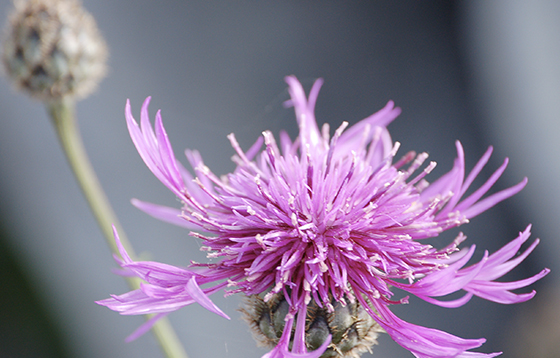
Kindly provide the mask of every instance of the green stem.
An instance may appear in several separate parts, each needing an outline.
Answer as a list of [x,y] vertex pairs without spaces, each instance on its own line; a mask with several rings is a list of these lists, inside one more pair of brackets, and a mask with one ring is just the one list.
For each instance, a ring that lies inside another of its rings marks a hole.
[[[117,229],[121,242],[133,260],[136,256],[100,184],[88,158],[75,120],[74,101],[66,97],[62,99],[48,103],[48,110],[55,126],[59,139],[76,178],[103,233],[113,253],[119,254],[112,231],[112,224]],[[186,353],[169,322],[166,318],[162,318],[153,326],[152,330],[167,358],[188,358]],[[136,289],[140,287],[140,280],[136,278],[126,278],[131,289]]]

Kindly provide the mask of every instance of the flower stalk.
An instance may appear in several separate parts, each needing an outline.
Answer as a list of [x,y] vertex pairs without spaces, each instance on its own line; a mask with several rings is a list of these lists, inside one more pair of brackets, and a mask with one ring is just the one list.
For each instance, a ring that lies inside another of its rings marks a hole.
[[[58,137],[71,168],[112,252],[118,255],[119,251],[113,236],[112,226],[118,229],[122,244],[131,256],[135,257],[134,252],[104,192],[86,153],[78,128],[75,117],[75,100],[66,96],[47,102],[48,111],[56,130]],[[164,318],[159,320],[152,328],[154,334],[167,358],[189,358],[168,320]],[[140,285],[140,279],[133,277],[125,277],[131,289],[138,289]],[[147,315],[149,320],[154,315]]]

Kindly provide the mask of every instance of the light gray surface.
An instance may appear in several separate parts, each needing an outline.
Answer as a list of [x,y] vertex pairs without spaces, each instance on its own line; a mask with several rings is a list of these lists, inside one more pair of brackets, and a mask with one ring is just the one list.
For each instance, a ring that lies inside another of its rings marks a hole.
[[[189,238],[184,230],[153,220],[129,205],[132,197],[173,206],[175,199],[144,167],[127,134],[123,113],[126,98],[130,98],[136,116],[145,97],[152,94],[151,114],[160,108],[177,156],[186,148],[199,149],[207,165],[220,175],[233,169],[231,149],[225,136],[233,131],[245,149],[266,129],[288,129],[293,138],[297,130],[292,112],[281,108],[281,101],[287,98],[283,76],[295,73],[308,87],[316,76],[326,78],[319,100],[317,117],[336,126],[343,120],[353,123],[381,108],[391,98],[404,112],[390,128],[394,138],[402,142],[401,154],[409,150],[426,151],[440,164],[431,179],[449,169],[455,156],[454,139],[461,139],[467,153],[467,165],[472,166],[492,140],[497,149],[488,169],[495,169],[507,154],[513,163],[498,187],[514,184],[529,175],[529,185],[518,199],[506,201],[461,228],[480,250],[496,250],[530,222],[535,223],[534,232],[544,239],[531,263],[518,270],[518,276],[534,274],[558,255],[554,210],[558,191],[552,188],[559,168],[552,147],[537,147],[555,144],[534,127],[549,135],[558,124],[557,107],[542,115],[531,106],[518,111],[510,107],[527,103],[540,109],[556,100],[534,94],[539,85],[521,86],[545,104],[519,93],[508,102],[494,102],[494,96],[521,85],[490,80],[489,73],[508,80],[510,73],[522,73],[526,66],[504,63],[514,58],[507,48],[485,43],[493,34],[506,32],[514,13],[500,11],[509,5],[496,1],[494,12],[485,12],[486,2],[459,8],[468,10],[464,23],[470,46],[482,46],[475,56],[449,32],[457,20],[448,3],[397,2],[354,5],[283,2],[244,2],[234,6],[216,2],[87,1],[83,4],[95,16],[110,48],[110,72],[96,93],[78,105],[79,121],[91,160],[136,250],[156,260],[180,266],[204,258],[195,239]],[[24,263],[63,331],[68,348],[74,357],[160,357],[157,343],[149,334],[128,345],[123,339],[143,321],[138,317],[123,317],[92,302],[113,293],[122,293],[127,289],[123,281],[109,271],[115,265],[61,153],[52,128],[41,105],[11,90],[5,78],[0,81],[0,120],[0,211],[11,232],[11,246]],[[237,311],[239,296],[224,299],[218,294],[212,298],[233,320],[227,321],[193,305],[169,316],[191,357],[259,357],[266,351],[256,348]],[[439,328],[467,338],[487,337],[483,351],[506,350],[505,356],[514,356],[503,344],[502,321],[514,316],[517,309],[475,299],[465,307],[451,311],[414,301],[409,306],[396,308],[400,316],[414,323]],[[411,356],[384,335],[374,357],[407,357]],[[485,107],[471,107],[465,82],[473,85],[470,89],[486,88]],[[531,128],[515,127],[528,117],[532,124],[538,119],[551,118]],[[543,77],[558,91],[557,71]],[[512,43],[523,46],[518,40],[529,32],[522,26]],[[495,119],[512,118],[514,113],[526,113],[517,121],[501,122]],[[480,72],[461,72],[461,65],[468,58],[469,68]],[[4,19],[9,3],[0,3],[0,17]],[[480,32],[472,32],[472,22]],[[540,77],[529,75],[528,82]],[[449,241],[457,230],[444,238]]]
[[557,233],[559,214],[560,190],[556,187],[560,173],[560,64],[560,2],[542,0],[533,2],[515,1],[487,2],[483,1],[465,2],[466,48],[466,58],[473,73],[474,98],[483,115],[490,120],[482,122],[482,128],[496,148],[498,154],[511,156],[510,174],[529,176],[529,186],[514,199],[523,213],[531,217],[535,230],[544,240],[541,254],[547,256],[546,261],[559,269],[558,256],[560,252],[560,241]]

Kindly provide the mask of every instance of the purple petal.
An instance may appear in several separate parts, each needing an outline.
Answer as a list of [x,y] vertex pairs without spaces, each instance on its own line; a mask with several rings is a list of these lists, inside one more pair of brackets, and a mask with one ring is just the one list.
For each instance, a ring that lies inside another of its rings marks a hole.
[[196,278],[194,277],[188,281],[187,286],[187,290],[190,294],[193,299],[203,307],[210,311],[219,315],[229,320],[230,318],[214,304],[200,288],[196,282]]
[[130,135],[137,150],[147,166],[159,180],[171,190],[179,197],[183,197],[183,193],[186,189],[181,177],[171,146],[161,123],[161,115],[156,116],[156,127],[157,135],[155,134],[149,121],[148,107],[150,100],[149,96],[143,103],[141,114],[141,127],[139,128],[131,113],[130,104],[128,100],[125,110],[125,114]]
[[167,313],[159,313],[161,314],[157,314],[152,317],[139,327],[131,334],[125,339],[126,342],[130,342],[135,340],[150,330],[157,321],[167,315]]
[[[485,341],[485,339],[464,339],[457,337],[445,332],[434,329],[419,326],[403,321],[396,316],[383,304],[377,304],[374,302],[375,307],[379,313],[379,316],[376,315],[372,316],[396,342],[413,353],[417,357],[421,358],[452,357],[458,357],[467,352],[465,351],[481,346]],[[500,353],[486,354],[480,353],[478,357],[494,357]]]
[[327,349],[331,342],[332,335],[329,335],[327,339],[319,348],[315,350],[310,352],[306,352],[305,346],[298,348],[304,352],[289,352],[289,345],[293,323],[294,318],[292,317],[286,319],[285,327],[284,328],[283,333],[276,347],[271,351],[262,356],[262,358],[319,358]]
[[200,227],[188,221],[184,218],[182,210],[141,201],[137,199],[132,199],[131,201],[134,206],[143,211],[149,215],[155,218],[175,225],[193,230],[197,230],[201,228]]

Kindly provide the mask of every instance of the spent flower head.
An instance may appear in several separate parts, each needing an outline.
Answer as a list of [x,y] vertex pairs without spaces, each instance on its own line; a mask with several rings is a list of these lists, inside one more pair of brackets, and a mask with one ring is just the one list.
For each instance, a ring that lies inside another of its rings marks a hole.
[[9,22],[5,30],[2,59],[5,71],[18,89],[22,89],[33,97],[42,100],[59,99],[64,96],[85,97],[93,91],[105,73],[107,53],[106,45],[98,30],[94,19],[81,5],[80,0],[14,0],[15,9],[10,16]]
[[[135,262],[121,249],[123,274],[136,276],[146,281],[140,289],[97,302],[125,315],[156,313],[155,317],[130,336],[132,340],[148,329],[153,321],[181,307],[197,302],[212,312],[227,317],[207,296],[223,289],[227,294],[242,293],[248,297],[243,313],[260,342],[273,348],[263,357],[357,357],[374,343],[377,332],[383,331],[417,357],[494,357],[500,353],[485,354],[469,351],[484,344],[484,339],[463,339],[441,331],[412,324],[398,318],[389,307],[407,302],[407,297],[395,300],[393,290],[400,289],[433,304],[445,307],[461,307],[474,296],[505,304],[522,302],[534,297],[535,291],[517,294],[511,291],[530,285],[547,274],[548,268],[527,279],[511,282],[495,281],[519,264],[539,244],[537,239],[520,255],[516,256],[522,244],[529,239],[530,227],[521,232],[518,237],[490,256],[487,251],[478,263],[466,266],[475,251],[475,245],[459,250],[465,236],[461,234],[446,247],[438,249],[422,241],[461,224],[521,190],[527,179],[512,187],[490,195],[485,195],[505,170],[507,159],[482,186],[465,197],[467,191],[490,157],[491,147],[465,178],[464,148],[456,142],[457,157],[450,171],[429,185],[425,179],[436,163],[424,164],[428,154],[409,153],[394,161],[399,144],[393,143],[386,127],[401,111],[390,102],[381,110],[351,127],[345,121],[330,137],[328,124],[319,129],[313,112],[322,80],[316,81],[308,97],[295,77],[286,77],[291,98],[286,104],[294,107],[300,134],[293,142],[286,133],[280,133],[280,142],[267,130],[246,153],[232,134],[228,136],[236,154],[233,158],[237,169],[220,179],[205,166],[198,152],[186,150],[186,155],[195,173],[194,177],[175,157],[158,112],[153,130],[148,113],[149,98],[143,103],[140,127],[134,119],[128,101],[125,113],[131,137],[140,155],[153,174],[181,200],[182,208],[170,208],[135,200],[134,204],[152,216],[193,230],[191,236],[201,239],[209,257],[218,259],[210,263],[193,263],[186,269],[155,262]],[[458,299],[444,300],[440,298],[461,290],[466,293]]]

